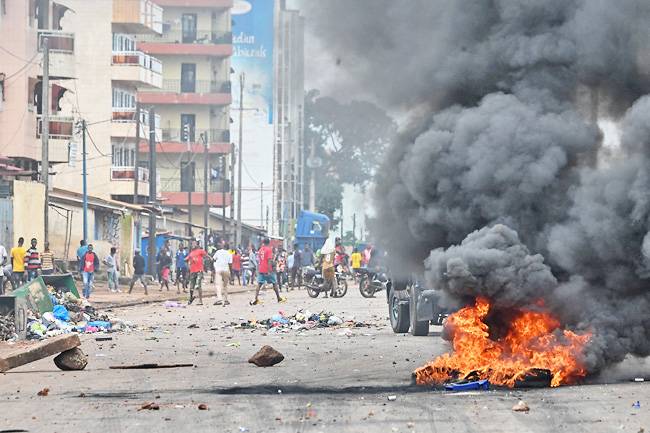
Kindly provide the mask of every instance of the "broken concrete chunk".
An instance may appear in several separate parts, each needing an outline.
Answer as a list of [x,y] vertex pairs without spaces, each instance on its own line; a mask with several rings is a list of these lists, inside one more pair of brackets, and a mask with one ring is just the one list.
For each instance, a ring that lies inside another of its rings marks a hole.
[[255,354],[250,358],[248,362],[254,364],[259,367],[269,367],[279,363],[284,360],[284,355],[279,352],[270,346],[265,345]]
[[512,410],[516,412],[528,412],[530,409],[526,402],[520,400],[517,404],[513,406]]
[[88,357],[81,349],[77,347],[63,352],[54,358],[54,362],[56,366],[60,369],[64,371],[72,371],[83,370],[87,366],[88,362]]

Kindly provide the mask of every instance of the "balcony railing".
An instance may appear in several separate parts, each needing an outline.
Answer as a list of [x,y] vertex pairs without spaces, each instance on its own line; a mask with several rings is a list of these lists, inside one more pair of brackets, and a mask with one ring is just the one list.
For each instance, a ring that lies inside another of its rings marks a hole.
[[215,81],[203,80],[187,81],[171,79],[165,79],[161,88],[159,89],[149,89],[146,91],[157,92],[186,93],[222,93],[231,94],[231,81]]
[[[136,121],[136,108],[118,107],[113,107],[112,112],[112,120],[115,122],[125,123],[132,122]],[[143,126],[148,128],[149,122],[149,112],[145,110],[141,110],[140,117],[140,121]],[[160,125],[160,115],[156,114],[155,117],[155,123],[157,127]]]
[[162,35],[138,35],[137,40],[142,42],[146,42],[196,44],[224,44],[228,45],[232,44],[232,32],[224,31],[198,30],[195,32],[188,32],[178,28],[174,28],[164,31]]
[[[135,166],[111,166],[111,180],[118,181],[124,180],[127,181],[131,181],[135,180]],[[138,181],[143,182],[149,182],[149,169],[144,167],[138,167]]]
[[159,74],[162,74],[162,63],[156,58],[139,51],[113,51],[112,56],[112,65],[131,65],[140,66]]
[[[52,139],[56,139],[67,140],[73,138],[74,126],[74,117],[54,116],[49,116],[49,137]],[[40,137],[42,132],[42,116],[37,116],[37,128],[36,133],[37,137]]]
[[230,130],[214,129],[199,129],[190,132],[189,137],[181,128],[162,128],[162,141],[173,142],[201,142],[202,135],[208,136],[208,143],[230,143]]
[[50,51],[69,53],[74,53],[74,47],[75,37],[74,33],[65,32],[56,30],[38,30],[38,50],[42,52],[42,42],[43,38],[47,37]]

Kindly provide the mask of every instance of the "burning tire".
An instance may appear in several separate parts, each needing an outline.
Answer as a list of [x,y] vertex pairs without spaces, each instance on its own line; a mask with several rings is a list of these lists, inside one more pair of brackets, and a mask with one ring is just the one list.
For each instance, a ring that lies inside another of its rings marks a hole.
[[413,287],[409,287],[409,319],[410,331],[411,335],[416,336],[428,336],[429,332],[429,320],[419,321],[417,319],[417,308],[416,295]]
[[409,305],[399,301],[400,300],[391,289],[389,297],[389,314],[391,326],[395,334],[396,333],[407,333],[410,325],[409,310]]

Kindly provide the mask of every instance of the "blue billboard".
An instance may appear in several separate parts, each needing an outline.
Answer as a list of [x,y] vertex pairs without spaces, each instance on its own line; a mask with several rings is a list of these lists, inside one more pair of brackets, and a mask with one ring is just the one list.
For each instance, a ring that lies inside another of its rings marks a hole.
[[275,0],[235,0],[232,12],[233,54],[231,62],[234,71],[233,78],[233,107],[239,107],[240,83],[239,78],[241,73],[245,73],[244,105],[248,108],[258,109],[270,125],[273,121],[273,93],[274,65],[273,58],[274,36],[274,22]]

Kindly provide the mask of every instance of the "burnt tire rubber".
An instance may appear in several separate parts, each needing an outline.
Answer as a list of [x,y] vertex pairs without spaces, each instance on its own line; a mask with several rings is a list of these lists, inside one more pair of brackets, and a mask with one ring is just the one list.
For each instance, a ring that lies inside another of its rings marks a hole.
[[367,276],[363,276],[359,283],[359,290],[361,294],[364,298],[373,298],[375,294],[375,292],[374,288],[370,285],[369,279]]
[[389,305],[388,303],[391,327],[394,333],[407,333],[410,325],[409,320],[409,304],[401,304],[399,299],[391,289],[389,297]]
[[312,298],[316,298],[319,296],[320,292],[320,291],[314,288],[310,285],[307,285],[306,287],[308,295]]
[[429,326],[430,322],[428,320],[424,321],[417,321],[417,307],[416,305],[415,294],[412,286],[409,290],[409,317],[410,331],[411,335],[416,336],[428,336],[429,332]]

